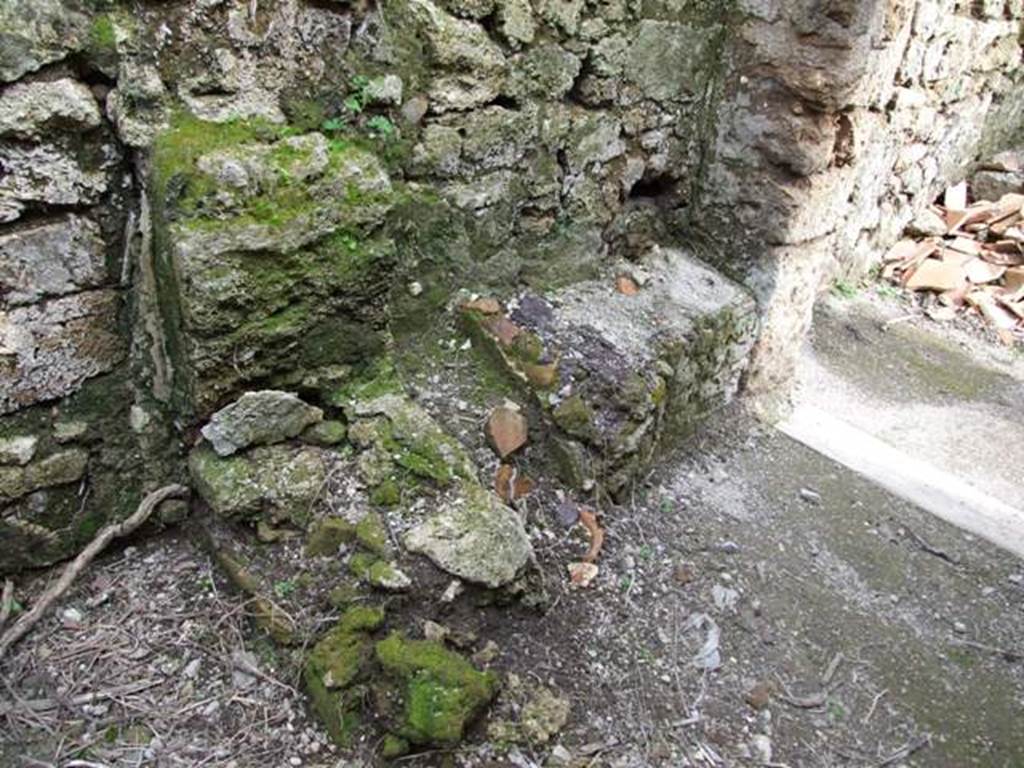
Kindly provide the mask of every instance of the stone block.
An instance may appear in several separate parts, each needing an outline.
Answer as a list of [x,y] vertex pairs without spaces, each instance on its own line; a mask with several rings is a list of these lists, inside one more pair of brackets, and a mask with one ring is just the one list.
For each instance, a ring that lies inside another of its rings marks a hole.
[[15,306],[34,303],[44,298],[59,296],[101,286],[106,281],[105,250],[98,226],[90,220],[76,215],[68,215],[28,227],[9,230],[0,235],[0,282],[4,287],[0,305]]
[[639,274],[652,275],[631,295],[617,290],[615,276],[579,283],[543,297],[527,293],[509,300],[507,311],[491,312],[492,307],[470,301],[461,310],[469,330],[507,373],[516,379],[531,395],[553,429],[554,459],[568,482],[585,485],[594,480],[606,491],[617,495],[650,463],[656,447],[692,430],[702,418],[734,397],[756,330],[755,304],[743,289],[682,251],[655,249]]
[[29,405],[61,397],[74,391],[87,379],[113,369],[126,356],[126,343],[118,324],[120,295],[114,290],[92,290],[14,309],[0,315],[0,414],[9,413]]

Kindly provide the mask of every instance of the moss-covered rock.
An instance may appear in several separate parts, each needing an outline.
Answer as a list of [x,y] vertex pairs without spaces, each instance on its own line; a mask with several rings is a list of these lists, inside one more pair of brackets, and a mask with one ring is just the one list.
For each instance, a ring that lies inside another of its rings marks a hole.
[[[443,487],[449,485],[458,478],[470,478],[474,476],[473,464],[458,441],[443,431],[423,409],[404,396],[393,394],[386,394],[371,399],[352,402],[349,406],[349,415],[357,420],[350,429],[349,435],[354,442],[380,455],[415,477],[435,483]],[[380,477],[373,484],[377,484],[386,478]]]
[[343,745],[348,744],[359,721],[362,695],[360,689],[351,687],[366,673],[367,665],[373,656],[373,647],[370,633],[383,623],[384,613],[382,609],[365,606],[356,606],[348,609],[337,624],[314,647],[307,659],[303,677],[315,711],[336,743]]
[[443,647],[439,642],[410,640],[400,633],[393,633],[375,645],[375,656],[385,673],[397,683],[399,703],[396,708],[394,732],[414,744],[453,745],[461,739],[466,727],[492,699],[497,691],[497,678],[493,673],[477,671],[465,658]]
[[262,516],[270,522],[286,521],[303,528],[308,521],[315,501],[322,489],[326,476],[325,461],[319,450],[311,447],[280,444],[254,448],[244,453],[221,458],[207,445],[200,446],[190,453],[188,463],[195,489],[214,512],[224,517],[253,521]]
[[311,528],[307,538],[306,547],[307,554],[313,556],[335,555],[343,544],[357,545],[372,555],[379,557],[387,557],[390,553],[387,530],[380,515],[373,511],[369,511],[356,522],[351,522],[347,518],[336,516],[322,518],[316,521]]
[[179,112],[153,145],[153,189],[159,266],[167,272],[161,303],[172,332],[168,345],[182,381],[183,407],[203,412],[245,382],[278,377],[289,372],[314,372],[326,366],[369,361],[383,349],[385,320],[381,299],[387,289],[395,258],[393,240],[376,232],[398,196],[379,158],[356,143],[319,134],[290,135],[286,128],[255,120],[210,124]]
[[473,481],[462,481],[457,490],[444,500],[437,511],[406,534],[403,544],[412,552],[426,555],[440,568],[456,576],[493,588],[499,587],[512,581],[532,556],[532,546],[518,513],[506,506],[497,495]]
[[325,420],[306,429],[301,435],[301,439],[309,444],[327,447],[339,445],[345,441],[347,434],[347,428],[344,423],[336,420]]
[[355,538],[355,526],[346,519],[341,517],[327,517],[315,522],[307,537],[305,549],[307,555],[316,557],[335,555],[343,544],[351,543]]

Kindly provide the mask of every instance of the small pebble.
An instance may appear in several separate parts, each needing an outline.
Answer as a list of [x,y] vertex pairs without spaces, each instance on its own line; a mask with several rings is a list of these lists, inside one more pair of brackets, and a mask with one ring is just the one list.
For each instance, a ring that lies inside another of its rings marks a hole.
[[414,281],[408,284],[408,290],[411,296],[416,297],[423,293],[423,287],[421,283],[417,281]]
[[965,634],[967,631],[967,626],[963,622],[959,621],[955,621],[953,627],[954,631],[958,634]]
[[819,504],[822,498],[818,492],[808,488],[802,487],[799,491],[800,498],[810,503]]
[[76,627],[80,626],[84,618],[82,613],[78,609],[71,607],[73,608],[68,608],[63,611],[61,617],[63,624],[68,627]]
[[737,543],[730,541],[726,541],[719,544],[719,550],[726,554],[736,554],[740,551],[740,547]]
[[751,737],[750,748],[756,760],[761,763],[770,763],[772,760],[772,743],[768,736],[762,734],[758,734]]

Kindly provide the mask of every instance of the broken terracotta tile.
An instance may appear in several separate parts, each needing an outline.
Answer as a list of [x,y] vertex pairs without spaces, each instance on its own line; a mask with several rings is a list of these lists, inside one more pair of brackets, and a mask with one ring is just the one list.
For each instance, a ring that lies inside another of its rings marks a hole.
[[960,266],[964,265],[976,259],[976,254],[968,254],[961,251],[956,251],[949,248],[944,248],[939,252],[938,257],[942,262]]
[[978,285],[993,282],[1002,277],[1006,270],[1004,266],[993,264],[979,258],[975,258],[962,265],[964,271],[969,281],[974,284]]
[[589,587],[598,574],[599,570],[598,566],[593,563],[585,562],[574,562],[567,566],[571,584],[576,587],[584,588]]
[[996,296],[996,300],[1001,307],[1007,310],[1018,318],[1018,320],[1024,320],[1024,301],[1020,300],[1017,294],[1001,295]]
[[997,333],[1004,343],[1013,343],[1012,331],[1018,324],[1017,318],[1010,312],[998,304],[992,294],[983,290],[977,290],[970,293],[967,298],[968,302],[979,310],[987,322]]
[[1004,284],[1007,290],[1015,292],[1024,288],[1024,267],[1018,266],[1014,266],[1007,269],[1004,275]]
[[959,183],[946,188],[943,198],[944,206],[948,209],[959,210],[961,211],[967,208],[967,183],[963,181]]
[[501,345],[506,347],[511,346],[516,339],[523,333],[523,330],[510,320],[503,315],[491,315],[482,319],[481,325],[494,336]]
[[582,559],[585,562],[595,562],[600,553],[603,545],[604,537],[604,532],[597,520],[596,514],[591,509],[581,506],[579,512],[579,521],[587,530],[590,536],[590,546],[587,552]]
[[907,238],[899,241],[890,248],[883,257],[883,263],[900,262],[904,261],[912,256],[917,250],[919,245],[917,240]]
[[979,255],[983,249],[982,244],[972,238],[961,236],[957,236],[954,240],[946,244],[946,248],[961,253],[974,256]]
[[505,458],[526,444],[528,437],[528,423],[526,418],[515,405],[505,405],[494,408],[491,412],[485,426],[485,434],[490,444],[500,458]]
[[1019,245],[1011,241],[998,241],[993,244],[986,244],[979,256],[990,263],[1010,267],[1024,264],[1024,253]]
[[988,226],[992,237],[1000,238],[1004,237],[1021,222],[1023,217],[1018,212],[997,222],[993,222]]
[[947,291],[952,290],[964,284],[966,279],[965,267],[929,258],[921,262],[904,280],[904,286],[911,290],[924,290]]
[[514,466],[507,464],[501,464],[496,472],[495,481],[495,490],[502,499],[507,503],[517,500],[529,494],[534,489],[534,483]]
[[487,315],[495,315],[501,313],[503,308],[498,300],[489,297],[479,298],[465,302],[462,306],[463,309],[472,310]]
[[969,283],[965,282],[961,286],[952,290],[943,292],[939,294],[938,299],[941,304],[948,306],[959,307],[963,306],[966,300],[966,296],[972,287]]
[[628,296],[638,295],[639,289],[636,283],[631,277],[625,275],[621,275],[616,278],[615,283],[616,289],[619,293]]

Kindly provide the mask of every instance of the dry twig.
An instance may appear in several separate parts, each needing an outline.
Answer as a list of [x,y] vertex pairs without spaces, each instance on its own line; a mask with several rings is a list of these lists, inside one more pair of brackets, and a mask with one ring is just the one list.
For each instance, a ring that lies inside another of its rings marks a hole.
[[123,521],[104,527],[77,557],[67,565],[58,580],[45,591],[36,602],[32,609],[23,614],[0,638],[0,660],[4,656],[8,649],[29,632],[50,606],[56,600],[67,590],[74,580],[113,539],[129,534],[145,522],[160,503],[169,498],[183,496],[189,492],[185,486],[173,484],[159,489],[146,496],[132,515]]
[[13,610],[14,598],[14,582],[10,579],[6,579],[4,585],[2,596],[0,596],[0,629],[7,622]]

